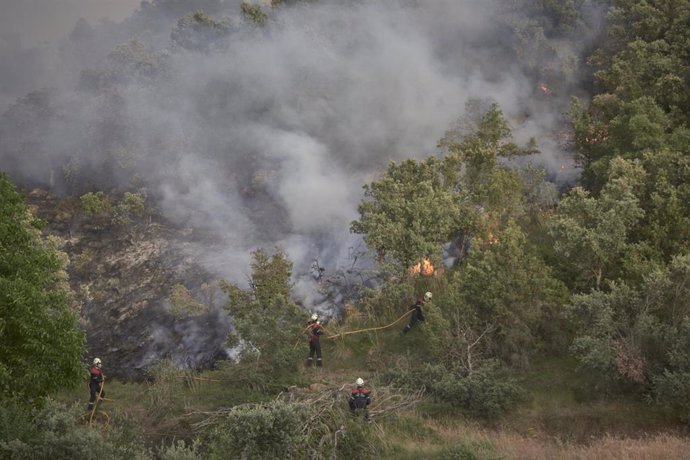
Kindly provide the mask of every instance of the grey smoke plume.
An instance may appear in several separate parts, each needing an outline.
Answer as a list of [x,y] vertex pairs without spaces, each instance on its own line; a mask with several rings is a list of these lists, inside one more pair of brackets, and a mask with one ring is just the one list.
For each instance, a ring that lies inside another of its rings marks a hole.
[[[501,1],[437,0],[430,2],[381,0],[304,2],[275,9],[268,24],[259,28],[241,18],[238,0],[152,0],[121,23],[81,21],[63,42],[15,67],[6,61],[17,49],[3,42],[2,66],[21,76],[33,66],[47,78],[36,78],[36,85],[47,89],[13,104],[1,120],[0,166],[21,180],[48,184],[68,192],[107,187],[134,188],[142,177],[165,216],[174,221],[201,227],[215,236],[215,243],[198,247],[198,256],[212,272],[232,281],[244,282],[251,249],[282,245],[303,274],[315,258],[327,269],[347,264],[348,250],[360,242],[347,231],[361,196],[361,186],[374,178],[389,161],[428,156],[451,123],[462,114],[467,98],[489,98],[498,102],[511,120],[516,120],[518,137],[536,136],[546,152],[538,159],[558,181],[565,153],[550,137],[565,108],[564,102],[579,78],[561,81],[556,95],[547,98],[535,89],[542,76],[524,67],[515,56],[516,38],[509,25],[523,19]],[[178,18],[199,9],[228,24],[227,34],[208,39],[205,47],[184,46],[170,39]],[[564,42],[559,49],[578,57],[585,39],[577,44]],[[19,83],[3,82],[4,93],[29,90]],[[308,307],[325,308],[315,298]],[[51,4],[72,4],[67,0],[51,0]],[[548,59],[533,55],[536,65]]]

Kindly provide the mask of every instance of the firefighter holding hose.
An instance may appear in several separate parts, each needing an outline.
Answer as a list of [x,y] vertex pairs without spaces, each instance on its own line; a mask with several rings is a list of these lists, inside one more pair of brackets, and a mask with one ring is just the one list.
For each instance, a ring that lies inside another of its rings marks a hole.
[[426,292],[423,297],[419,297],[416,302],[412,306],[413,310],[409,322],[401,332],[400,335],[403,336],[409,332],[411,328],[421,321],[425,321],[425,320],[422,308],[425,302],[429,301],[432,297],[432,292]]
[[105,377],[102,371],[102,364],[101,359],[96,357],[93,361],[93,365],[89,370],[90,376],[89,385],[90,393],[90,397],[87,409],[88,411],[92,411],[97,398],[99,397],[99,392],[101,398],[105,396],[105,392],[101,390]]
[[313,314],[308,322],[306,327],[307,329],[309,344],[309,355],[306,361],[306,366],[311,367],[313,363],[314,357],[316,357],[316,367],[322,367],[322,358],[320,341],[320,337],[324,332],[319,320],[318,314]]

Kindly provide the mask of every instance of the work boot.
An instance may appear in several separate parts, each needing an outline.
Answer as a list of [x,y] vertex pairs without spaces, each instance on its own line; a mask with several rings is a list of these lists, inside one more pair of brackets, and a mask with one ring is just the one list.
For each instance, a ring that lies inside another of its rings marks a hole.
[[405,327],[400,333],[401,336],[403,336],[412,328],[408,325],[405,326]]
[[322,359],[320,358],[318,358],[316,363],[317,367],[322,367]]
[[305,363],[305,367],[311,367],[313,362],[313,358],[309,357],[306,361]]

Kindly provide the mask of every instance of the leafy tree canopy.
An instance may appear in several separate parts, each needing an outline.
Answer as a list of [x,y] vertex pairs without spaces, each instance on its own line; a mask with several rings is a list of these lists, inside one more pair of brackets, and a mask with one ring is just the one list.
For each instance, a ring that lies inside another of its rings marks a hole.
[[574,102],[572,119],[576,134],[576,146],[585,166],[585,184],[593,190],[601,189],[606,176],[607,162],[613,156],[619,155],[639,159],[644,153],[666,147],[676,149],[687,148],[687,127],[690,122],[690,91],[690,62],[688,58],[688,41],[690,37],[690,0],[645,1],[615,0],[609,14],[609,33],[604,45],[591,56],[590,63],[599,70],[594,75],[602,91],[593,98],[591,105],[585,109],[579,102]]
[[477,363],[480,356],[498,358],[513,365],[523,363],[535,348],[533,344],[548,342],[552,339],[542,333],[549,328],[546,323],[558,316],[567,296],[565,286],[554,278],[549,267],[539,257],[516,222],[510,221],[498,240],[482,248],[476,247],[472,250],[465,265],[451,275],[448,287],[439,304],[451,321],[451,335],[446,342],[452,344],[444,353],[452,355],[453,362],[463,362],[466,367],[471,367],[469,354],[472,347]]
[[362,234],[368,245],[376,250],[380,257],[389,257],[404,268],[424,257],[439,257],[443,243],[461,235],[472,236],[486,233],[489,227],[496,227],[509,218],[521,215],[524,211],[523,194],[524,185],[518,172],[500,165],[499,158],[534,152],[533,145],[522,149],[512,142],[510,128],[497,104],[486,107],[475,101],[468,103],[468,116],[440,142],[439,146],[447,152],[445,158],[430,157],[421,161],[407,160],[399,164],[392,163],[380,179],[364,186],[365,199],[359,204],[360,219],[351,223],[351,231]]
[[294,342],[300,335],[303,313],[290,299],[290,279],[292,264],[283,251],[278,249],[271,255],[261,248],[253,252],[252,271],[249,288],[245,289],[231,283],[222,283],[222,289],[230,296],[227,308],[233,319],[235,333],[231,338],[235,345],[240,344],[243,350],[242,356],[246,359],[254,359],[277,372],[294,370],[297,360],[294,348],[286,345]]
[[5,175],[0,176],[0,395],[34,399],[45,395],[64,386],[76,383],[84,376],[81,358],[84,351],[84,334],[78,327],[76,313],[68,306],[69,290],[64,270],[65,258],[53,242],[42,239],[38,229],[39,223],[28,211],[22,198]]
[[644,215],[634,191],[644,182],[644,172],[639,163],[618,158],[612,162],[608,181],[599,197],[595,197],[581,187],[574,188],[559,202],[556,216],[550,223],[550,233],[555,238],[554,249],[559,256],[561,263],[572,268],[573,284],[584,290],[591,279],[595,282],[593,287],[598,289],[606,278],[615,279],[615,274],[619,272],[624,255],[633,247],[629,236],[635,226]]
[[641,391],[650,387],[655,382],[662,384],[673,373],[690,373],[690,344],[688,337],[690,322],[690,308],[688,287],[690,283],[690,256],[679,255],[666,267],[656,269],[646,275],[638,287],[622,282],[612,283],[608,292],[596,290],[588,294],[576,295],[569,306],[568,312],[576,328],[576,337],[572,348],[582,367],[593,376],[594,385],[603,391],[624,387],[635,388]]

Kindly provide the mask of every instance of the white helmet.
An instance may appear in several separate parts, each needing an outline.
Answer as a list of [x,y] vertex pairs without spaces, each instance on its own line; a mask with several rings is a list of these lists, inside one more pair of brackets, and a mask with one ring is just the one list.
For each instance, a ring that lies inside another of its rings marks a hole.
[[424,299],[425,301],[429,301],[432,297],[432,293],[430,292],[426,292],[424,295]]
[[357,378],[355,383],[356,383],[357,386],[363,386],[364,384],[364,382],[362,378]]
[[101,359],[96,357],[93,361],[93,365],[99,367],[101,366]]
[[317,321],[318,319],[318,315],[315,313],[311,315],[311,320],[313,321]]

